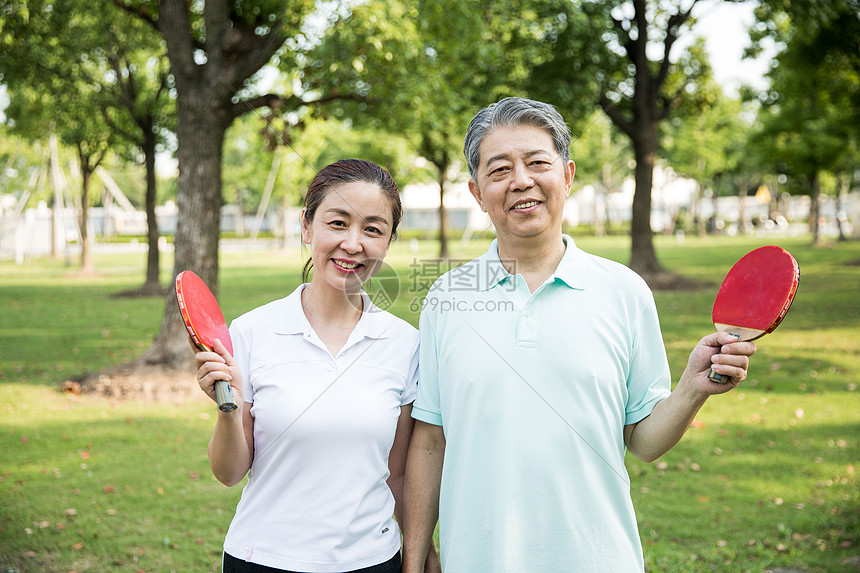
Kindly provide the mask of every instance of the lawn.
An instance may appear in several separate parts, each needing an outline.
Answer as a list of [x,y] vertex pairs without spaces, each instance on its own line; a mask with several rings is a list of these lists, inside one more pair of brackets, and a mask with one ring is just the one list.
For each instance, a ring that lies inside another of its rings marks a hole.
[[[60,393],[62,381],[136,357],[158,332],[164,300],[116,298],[115,293],[138,286],[143,281],[145,254],[100,254],[95,257],[99,276],[82,276],[61,261],[0,262],[0,562],[0,573],[91,571],[219,571],[220,546],[241,489],[224,487],[211,476],[205,451],[214,421],[213,404],[201,399],[168,402],[116,400]],[[648,572],[764,571],[781,568],[810,572],[851,571],[860,568],[860,495],[856,474],[860,426],[860,265],[860,242],[850,242],[810,248],[807,238],[688,238],[682,246],[670,238],[657,237],[658,256],[666,266],[704,284],[698,291],[655,293],[673,375],[678,377],[696,340],[713,329],[709,310],[719,281],[736,258],[757,245],[777,243],[791,250],[801,265],[801,283],[795,303],[780,329],[760,342],[748,380],[740,389],[709,401],[682,442],[654,464],[645,464],[627,456]],[[297,250],[263,252],[223,250],[220,300],[228,320],[258,305],[289,293],[299,283],[304,254]],[[433,276],[486,249],[486,241],[453,245],[455,263],[435,261],[435,242],[395,242],[388,259],[400,280],[394,289],[387,287],[394,313],[416,324],[421,297]],[[578,239],[585,250],[624,262],[628,256],[628,240],[621,237]],[[163,277],[170,276],[172,261],[165,255]]]

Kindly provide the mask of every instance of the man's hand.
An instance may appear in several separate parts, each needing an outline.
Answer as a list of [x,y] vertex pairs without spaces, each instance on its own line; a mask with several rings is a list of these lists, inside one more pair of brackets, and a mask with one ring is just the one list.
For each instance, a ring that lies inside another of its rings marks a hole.
[[[736,387],[746,379],[748,373],[749,359],[756,351],[756,346],[754,342],[738,342],[733,335],[721,332],[717,332],[702,338],[691,353],[688,362],[687,367],[681,378],[682,383],[686,378],[694,389],[707,396],[725,393]],[[720,383],[711,381],[708,376],[712,368],[715,372],[724,376],[724,382]]]

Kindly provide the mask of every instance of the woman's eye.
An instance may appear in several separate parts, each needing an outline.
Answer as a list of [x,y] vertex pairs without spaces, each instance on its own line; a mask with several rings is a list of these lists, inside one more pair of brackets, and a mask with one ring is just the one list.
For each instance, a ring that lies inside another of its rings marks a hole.
[[330,222],[330,225],[340,227],[344,227],[346,226],[345,222],[344,222],[340,220],[335,220]]

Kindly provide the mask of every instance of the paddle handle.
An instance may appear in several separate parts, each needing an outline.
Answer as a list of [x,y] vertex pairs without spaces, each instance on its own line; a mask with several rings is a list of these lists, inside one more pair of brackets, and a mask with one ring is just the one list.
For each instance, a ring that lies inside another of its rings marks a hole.
[[236,410],[238,406],[235,400],[231,385],[226,381],[215,381],[215,392],[219,410],[226,412],[230,412]]
[[[716,372],[711,368],[708,375],[708,379],[714,382],[719,383],[728,383],[727,377]],[[740,334],[734,333],[729,333],[735,336],[739,340],[740,338]],[[721,353],[719,350],[717,354]]]

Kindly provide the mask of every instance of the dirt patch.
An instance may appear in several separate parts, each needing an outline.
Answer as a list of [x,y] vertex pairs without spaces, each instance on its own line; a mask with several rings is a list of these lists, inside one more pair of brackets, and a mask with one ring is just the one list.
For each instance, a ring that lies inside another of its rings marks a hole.
[[849,261],[844,264],[847,266],[860,266],[860,259],[854,259],[856,260]]
[[695,291],[711,287],[709,283],[698,281],[682,275],[668,272],[659,272],[655,273],[639,273],[653,291]]
[[117,366],[101,372],[87,374],[77,379],[66,380],[62,385],[62,391],[78,395],[96,395],[119,400],[131,399],[183,403],[191,400],[207,399],[197,384],[194,369],[179,369],[156,365],[130,363]]
[[168,287],[158,286],[150,286],[144,285],[138,288],[114,293],[110,296],[113,298],[133,298],[156,297],[162,297],[166,295],[168,291]]

